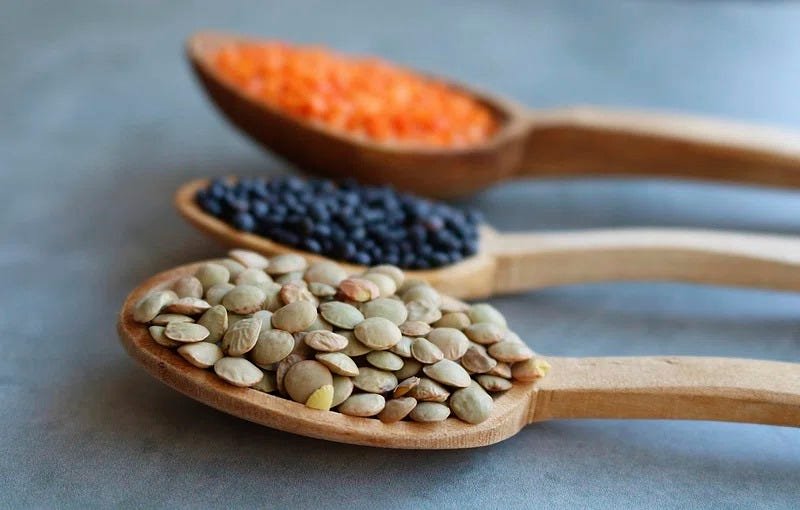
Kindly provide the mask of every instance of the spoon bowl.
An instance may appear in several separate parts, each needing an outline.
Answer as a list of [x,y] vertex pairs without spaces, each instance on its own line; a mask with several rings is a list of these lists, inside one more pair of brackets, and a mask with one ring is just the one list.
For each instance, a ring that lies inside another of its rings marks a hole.
[[521,109],[509,101],[491,96],[463,86],[449,83],[455,88],[465,91],[491,110],[499,122],[498,132],[485,143],[467,148],[445,149],[422,147],[409,148],[401,144],[376,143],[368,139],[359,139],[321,125],[299,120],[242,92],[217,72],[213,59],[220,49],[232,44],[253,41],[249,38],[213,32],[202,32],[191,37],[187,43],[187,54],[193,69],[212,100],[223,114],[237,127],[263,145],[299,167],[317,174],[337,178],[350,177],[365,183],[380,184],[390,182],[400,189],[410,190],[419,187],[420,169],[424,169],[431,188],[443,190],[441,194],[455,196],[472,192],[513,174],[523,155],[527,121],[520,115]]
[[150,337],[147,327],[132,320],[135,304],[150,292],[167,288],[179,278],[193,274],[202,262],[174,268],[148,279],[128,296],[119,315],[118,330],[124,349],[151,375],[184,394],[219,410],[279,430],[331,441],[379,447],[415,449],[450,449],[486,446],[511,437],[529,423],[553,419],[574,418],[650,418],[718,420],[800,426],[800,365],[780,362],[715,358],[660,357],[604,358],[548,358],[552,372],[535,384],[515,382],[512,388],[495,399],[493,412],[486,421],[473,426],[451,417],[440,423],[401,422],[385,424],[376,419],[353,417],[334,412],[314,410],[292,401],[252,389],[234,387],[220,380],[211,371],[195,368],[176,353],[155,343]]
[[[223,221],[205,212],[197,205],[195,198],[197,191],[207,186],[210,182],[204,178],[186,183],[176,191],[174,199],[175,207],[183,217],[200,230],[228,246],[246,248],[269,256],[290,253],[298,253],[311,261],[331,260],[326,257],[281,244],[262,236],[237,230]],[[492,284],[491,279],[494,274],[495,259],[483,249],[477,254],[441,269],[404,271],[409,277],[425,280],[445,292],[450,292],[457,297],[477,297],[488,294],[488,289]],[[491,227],[483,226],[480,231],[481,246],[489,246],[496,233]],[[335,260],[337,263],[353,274],[363,272],[367,267]]]
[[127,297],[119,317],[118,331],[126,351],[152,375],[184,394],[227,413],[276,429],[317,438],[348,443],[384,447],[423,449],[476,447],[494,443],[511,436],[525,425],[533,387],[530,383],[519,383],[496,400],[492,417],[480,424],[474,426],[451,417],[442,423],[430,424],[403,422],[387,425],[375,419],[354,417],[338,413],[318,411],[292,401],[251,389],[235,387],[220,380],[212,371],[200,370],[188,363],[178,354],[155,343],[150,336],[146,327],[133,320],[133,310],[136,303],[150,292],[167,288],[180,277],[194,274],[201,263],[179,267],[159,274],[146,281]]
[[436,79],[468,94],[492,111],[499,123],[499,130],[486,142],[463,148],[433,148],[397,143],[380,143],[358,138],[289,116],[247,94],[220,74],[213,63],[220,48],[241,42],[258,43],[258,39],[218,32],[200,32],[187,39],[186,52],[191,66],[211,100],[232,124],[261,145],[305,170],[334,178],[353,177],[364,183],[391,184],[400,189],[423,195],[444,198],[471,194],[498,182],[525,176],[619,175],[649,176],[720,180],[761,185],[800,187],[800,135],[775,129],[683,115],[577,107],[546,111],[532,111],[507,99],[443,79]]

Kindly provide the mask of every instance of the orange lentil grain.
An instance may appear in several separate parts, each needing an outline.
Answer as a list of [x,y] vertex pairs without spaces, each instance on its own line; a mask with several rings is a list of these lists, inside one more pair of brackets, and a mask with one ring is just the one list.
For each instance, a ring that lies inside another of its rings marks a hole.
[[497,128],[497,122],[490,110],[469,96],[446,85],[377,59],[348,57],[322,47],[294,46],[281,42],[235,44],[220,50],[215,59],[217,70],[232,83],[253,97],[290,115],[359,137],[367,137],[379,142],[403,143],[441,147],[460,147],[478,144],[490,138]]

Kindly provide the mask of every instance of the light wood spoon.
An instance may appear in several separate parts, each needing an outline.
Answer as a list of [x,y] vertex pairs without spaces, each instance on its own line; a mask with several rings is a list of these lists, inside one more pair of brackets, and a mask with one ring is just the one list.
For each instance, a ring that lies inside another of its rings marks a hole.
[[435,149],[377,143],[359,139],[293,118],[248,96],[216,71],[214,58],[220,48],[238,42],[257,42],[257,39],[216,32],[200,32],[187,40],[187,57],[212,101],[233,124],[261,145],[285,158],[302,169],[337,178],[352,177],[366,183],[389,183],[398,188],[427,196],[452,197],[470,194],[503,180],[527,176],[623,175],[709,179],[761,185],[800,187],[800,135],[768,128],[688,116],[582,107],[545,111],[531,111],[506,99],[450,82],[452,86],[470,94],[493,111],[501,123],[498,133],[486,143],[463,149]]
[[124,347],[151,375],[188,396],[222,411],[266,426],[302,435],[339,442],[390,448],[435,449],[471,448],[492,444],[512,436],[529,423],[558,419],[587,418],[638,419],[677,419],[710,420],[800,426],[800,364],[756,360],[690,357],[546,358],[552,366],[551,372],[537,383],[515,383],[512,389],[497,398],[491,418],[476,426],[451,418],[441,423],[425,424],[406,422],[385,424],[375,419],[352,417],[338,413],[314,410],[289,400],[250,389],[234,387],[222,381],[211,371],[195,368],[174,352],[155,343],[144,326],[133,321],[133,310],[137,301],[152,291],[167,288],[178,278],[193,274],[200,263],[178,267],[150,278],[128,296],[119,315],[118,331]]
[[[487,225],[482,228],[479,253],[458,263],[432,270],[406,272],[410,277],[424,279],[444,292],[460,298],[477,298],[561,285],[606,281],[671,281],[800,291],[800,239],[779,236],[719,231],[639,228],[542,233],[499,233]],[[202,210],[193,199],[197,190],[207,185],[207,180],[196,180],[183,185],[175,194],[175,204],[181,215],[203,232],[230,246],[250,249],[266,255],[297,253],[311,260],[328,260],[321,256],[282,245],[264,237],[239,231]],[[365,267],[339,263],[353,273],[364,271]]]

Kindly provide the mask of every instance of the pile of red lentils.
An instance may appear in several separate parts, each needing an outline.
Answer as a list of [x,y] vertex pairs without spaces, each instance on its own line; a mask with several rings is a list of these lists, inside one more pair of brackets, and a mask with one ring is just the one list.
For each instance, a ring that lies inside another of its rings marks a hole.
[[220,50],[215,59],[217,70],[232,83],[256,99],[293,116],[356,137],[386,143],[399,143],[435,147],[463,147],[478,144],[490,138],[498,126],[491,110],[468,95],[444,84],[375,58],[362,58],[346,56],[322,47],[296,46],[280,42],[235,44]]

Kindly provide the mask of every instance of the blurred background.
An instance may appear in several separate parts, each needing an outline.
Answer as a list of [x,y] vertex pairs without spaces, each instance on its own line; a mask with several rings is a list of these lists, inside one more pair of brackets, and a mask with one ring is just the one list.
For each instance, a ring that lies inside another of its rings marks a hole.
[[[260,175],[293,171],[234,131],[207,102],[183,61],[183,40],[196,29],[214,28],[374,55],[499,92],[533,108],[589,104],[674,110],[800,129],[800,2],[630,0],[582,1],[294,1],[0,1],[0,204],[0,327],[6,354],[0,358],[0,458],[2,507],[151,506],[306,506],[323,502],[354,507],[524,507],[793,508],[800,479],[800,436],[797,430],[748,425],[666,422],[561,422],[536,426],[497,446],[474,451],[432,452],[383,451],[321,442],[263,428],[206,408],[154,381],[127,358],[115,338],[114,317],[126,293],[152,273],[224,251],[180,220],[170,205],[173,190],[188,179],[225,174]],[[610,284],[553,289],[493,300],[530,345],[540,352],[561,355],[683,354],[751,357],[799,361],[800,355],[800,295],[667,284]],[[533,180],[497,187],[461,202],[476,206],[501,230],[544,230],[642,225],[720,228],[800,235],[800,192],[661,180]]]

